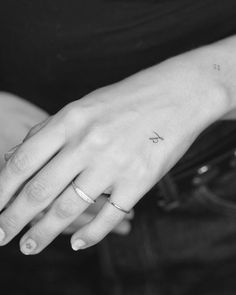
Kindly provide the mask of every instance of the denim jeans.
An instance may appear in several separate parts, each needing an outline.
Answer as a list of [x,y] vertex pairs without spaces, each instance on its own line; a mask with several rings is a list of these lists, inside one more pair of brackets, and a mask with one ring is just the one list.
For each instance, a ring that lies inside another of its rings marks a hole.
[[193,145],[180,164],[173,168],[171,172],[145,196],[135,209],[136,215],[132,224],[132,232],[126,237],[110,236],[105,240],[100,248],[103,268],[104,282],[104,294],[121,295],[212,295],[220,294],[228,295],[236,293],[236,152],[236,130],[234,122],[225,122],[207,132]]

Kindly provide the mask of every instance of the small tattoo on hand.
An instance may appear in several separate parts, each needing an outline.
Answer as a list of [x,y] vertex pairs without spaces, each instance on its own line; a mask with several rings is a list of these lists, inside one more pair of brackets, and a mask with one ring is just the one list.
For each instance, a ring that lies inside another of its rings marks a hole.
[[152,132],[157,136],[154,137],[148,138],[154,142],[152,143],[158,143],[160,139],[161,140],[164,140],[164,138],[160,136],[159,135],[159,134],[154,131]]
[[214,64],[214,68],[215,70],[220,71],[221,69],[220,65],[218,64]]

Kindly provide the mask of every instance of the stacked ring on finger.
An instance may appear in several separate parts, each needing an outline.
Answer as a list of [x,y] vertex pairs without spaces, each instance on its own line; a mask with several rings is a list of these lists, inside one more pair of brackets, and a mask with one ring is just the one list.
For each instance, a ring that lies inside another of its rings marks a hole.
[[107,201],[113,206],[117,209],[124,213],[128,214],[129,212],[130,214],[130,210],[126,210],[121,207],[111,200],[110,196],[108,199],[107,197]]
[[91,198],[76,185],[74,181],[71,182],[71,183],[74,190],[78,196],[86,202],[90,204],[93,204],[97,201],[95,200],[94,200]]
[[[76,185],[74,181],[71,182],[71,183],[74,190],[79,197],[89,204],[93,204],[97,201],[91,198]],[[111,200],[110,196],[108,199],[107,197],[107,201],[113,206],[117,209],[124,213],[128,214],[129,212],[130,214],[130,210],[126,210],[121,207]]]

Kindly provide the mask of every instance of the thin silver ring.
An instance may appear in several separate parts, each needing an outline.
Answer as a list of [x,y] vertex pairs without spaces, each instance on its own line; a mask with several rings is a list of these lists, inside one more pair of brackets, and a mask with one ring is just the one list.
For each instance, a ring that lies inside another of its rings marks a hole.
[[129,213],[131,212],[122,208],[118,205],[112,201],[111,200],[110,198],[107,198],[107,201],[113,206],[117,209],[123,212],[124,213],[128,214]]
[[91,198],[85,193],[76,185],[74,181],[71,182],[71,183],[74,190],[78,196],[86,202],[90,204],[94,204],[96,201]]

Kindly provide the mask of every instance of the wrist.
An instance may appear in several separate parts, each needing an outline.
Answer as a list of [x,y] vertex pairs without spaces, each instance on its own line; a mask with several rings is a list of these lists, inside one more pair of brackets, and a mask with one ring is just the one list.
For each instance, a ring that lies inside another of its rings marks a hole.
[[[228,40],[224,40],[219,42],[193,50],[182,55],[185,61],[192,69],[201,82],[201,84],[207,88],[206,94],[202,100],[203,106],[207,111],[210,120],[214,121],[223,118],[236,109],[236,55],[234,56],[231,43],[230,45]],[[236,39],[234,42],[234,53],[236,49]]]

